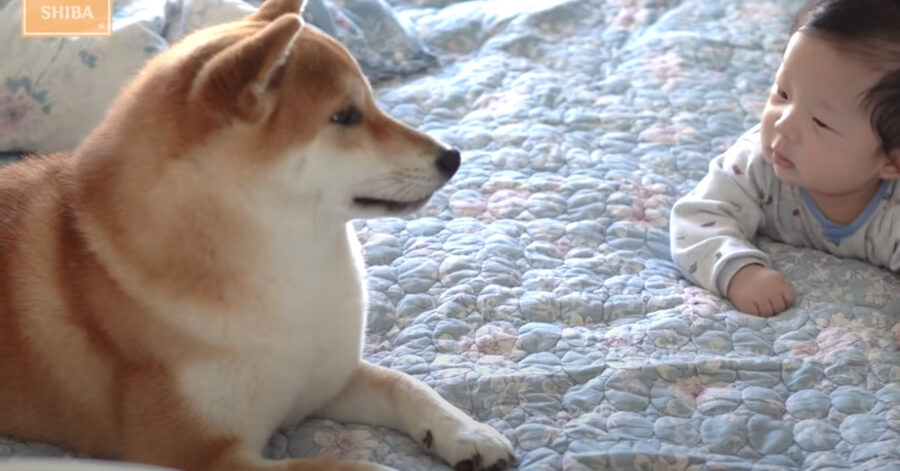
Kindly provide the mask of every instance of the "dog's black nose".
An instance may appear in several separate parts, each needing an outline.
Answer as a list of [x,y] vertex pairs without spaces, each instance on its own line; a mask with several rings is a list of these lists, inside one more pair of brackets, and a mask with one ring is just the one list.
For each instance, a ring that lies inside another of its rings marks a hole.
[[441,174],[445,176],[448,179],[454,175],[460,166],[461,162],[461,159],[459,151],[455,149],[447,149],[442,151],[437,160],[436,165]]

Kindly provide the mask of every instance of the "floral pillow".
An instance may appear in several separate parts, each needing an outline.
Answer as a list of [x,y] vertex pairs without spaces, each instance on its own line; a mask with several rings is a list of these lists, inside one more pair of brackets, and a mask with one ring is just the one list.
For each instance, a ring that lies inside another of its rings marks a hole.
[[[139,6],[131,2],[118,2],[114,18],[115,34],[109,38],[22,38],[20,34],[21,9],[19,0],[11,0],[0,11],[0,41],[4,51],[0,57],[0,150],[59,151],[73,148],[90,129],[100,120],[121,86],[154,54],[168,45],[160,34],[164,26],[165,2],[146,2]],[[127,10],[128,16],[121,16]]]
[[[0,152],[30,151],[49,152],[72,150],[101,119],[122,86],[154,55],[182,36],[198,28],[240,18],[255,10],[261,0],[167,0],[116,0],[113,14],[114,34],[107,38],[22,38],[20,34],[21,8],[20,0],[0,1],[0,42],[4,51],[0,54]],[[373,81],[421,71],[434,64],[435,58],[424,50],[418,40],[396,17],[389,6],[381,0],[309,0],[304,15],[308,21],[345,43]]]

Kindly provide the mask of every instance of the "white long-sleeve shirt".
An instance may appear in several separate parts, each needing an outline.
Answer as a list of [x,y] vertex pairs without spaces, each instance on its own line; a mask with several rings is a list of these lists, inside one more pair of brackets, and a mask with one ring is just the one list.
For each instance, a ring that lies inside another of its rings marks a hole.
[[774,240],[797,246],[810,247],[843,257],[860,259],[877,266],[900,273],[900,194],[897,181],[883,181],[877,193],[854,222],[844,225],[829,221],[808,194],[800,188],[782,183],[775,174],[772,165],[763,158],[758,125],[745,134],[724,153],[710,162],[709,171],[696,188],[675,203],[670,220],[670,237],[672,257],[688,280],[721,296],[727,296],[727,289],[732,276],[744,266],[755,263],[769,266],[769,258],[751,242],[756,235],[764,235]]

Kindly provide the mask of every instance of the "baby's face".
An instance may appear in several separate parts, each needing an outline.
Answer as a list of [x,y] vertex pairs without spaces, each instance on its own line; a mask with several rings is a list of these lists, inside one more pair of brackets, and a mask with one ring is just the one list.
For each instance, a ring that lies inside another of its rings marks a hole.
[[762,116],[761,136],[764,155],[773,164],[776,174],[783,182],[803,188],[813,194],[833,196],[851,196],[870,192],[879,181],[888,159],[870,122],[869,112],[863,107],[864,92],[875,84],[883,74],[827,40],[804,33],[795,33],[790,40]]

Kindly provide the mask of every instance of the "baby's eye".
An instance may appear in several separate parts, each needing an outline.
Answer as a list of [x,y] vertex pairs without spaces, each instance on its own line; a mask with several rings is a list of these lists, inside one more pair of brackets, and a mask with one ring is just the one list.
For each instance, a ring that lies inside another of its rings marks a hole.
[[816,125],[817,126],[824,129],[830,129],[830,128],[827,124],[816,118],[813,118],[813,120]]

